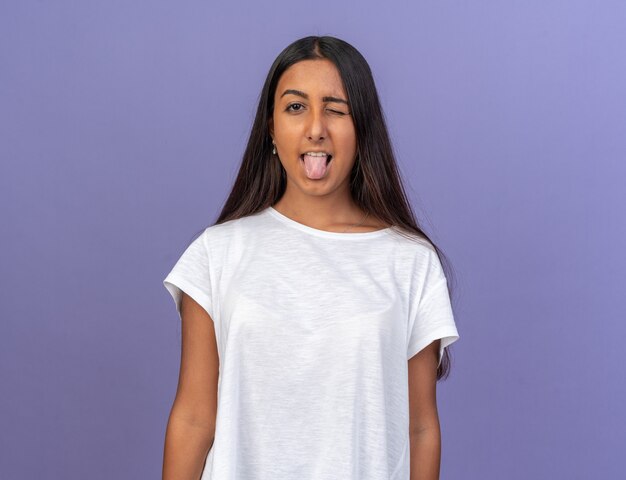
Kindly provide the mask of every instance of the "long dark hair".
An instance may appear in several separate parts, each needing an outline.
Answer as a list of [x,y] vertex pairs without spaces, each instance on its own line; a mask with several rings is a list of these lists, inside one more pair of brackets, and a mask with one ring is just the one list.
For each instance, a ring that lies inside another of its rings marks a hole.
[[[421,238],[431,244],[441,261],[451,293],[452,272],[445,255],[419,226],[403,187],[373,77],[368,63],[358,50],[343,40],[330,36],[308,36],[293,42],[280,53],[271,66],[261,92],[255,118],[239,170],[229,195],[215,224],[247,216],[274,205],[282,196],[286,187],[286,173],[277,156],[272,154],[272,143],[268,122],[273,115],[275,91],[281,75],[292,65],[302,60],[329,59],[339,71],[348,98],[356,132],[357,152],[354,166],[350,175],[350,190],[355,203],[364,211],[374,215],[409,239]],[[447,347],[437,371],[437,380],[448,376],[450,369],[450,356]]]

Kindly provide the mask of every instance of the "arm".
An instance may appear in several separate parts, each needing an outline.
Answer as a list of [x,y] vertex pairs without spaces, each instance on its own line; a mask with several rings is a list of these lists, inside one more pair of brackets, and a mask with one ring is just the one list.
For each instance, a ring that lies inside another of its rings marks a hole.
[[410,480],[438,480],[440,472],[441,441],[439,421],[436,400],[436,373],[440,340],[436,340],[419,352],[408,361],[410,427]]
[[219,373],[219,363],[216,338],[213,321],[207,312],[187,294],[183,293],[181,307],[182,335],[181,361],[177,393],[170,414],[167,426],[165,441],[163,467],[163,480],[198,480],[201,476],[205,461],[214,439],[217,404],[217,388]]

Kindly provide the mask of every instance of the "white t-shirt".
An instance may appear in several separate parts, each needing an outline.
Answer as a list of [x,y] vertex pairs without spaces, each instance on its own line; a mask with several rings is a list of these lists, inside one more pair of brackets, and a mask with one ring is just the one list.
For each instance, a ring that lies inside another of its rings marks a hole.
[[180,316],[181,289],[194,299],[213,318],[220,362],[215,440],[206,459],[202,480],[409,480],[410,470],[408,388],[408,359],[435,340],[441,339],[439,362],[444,348],[459,338],[450,303],[446,279],[434,249],[425,240],[410,241],[391,228],[371,232],[339,233],[320,230],[301,224],[270,207],[252,215],[209,227],[187,248],[163,282],[174,299]]

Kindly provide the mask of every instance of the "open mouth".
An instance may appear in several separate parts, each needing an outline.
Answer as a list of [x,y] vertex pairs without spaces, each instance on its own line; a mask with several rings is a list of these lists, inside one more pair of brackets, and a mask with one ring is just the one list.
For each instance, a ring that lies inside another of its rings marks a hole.
[[[328,165],[332,159],[333,157],[333,155],[328,154],[326,157],[326,165]],[[301,154],[299,158],[300,160],[304,162],[304,154]]]

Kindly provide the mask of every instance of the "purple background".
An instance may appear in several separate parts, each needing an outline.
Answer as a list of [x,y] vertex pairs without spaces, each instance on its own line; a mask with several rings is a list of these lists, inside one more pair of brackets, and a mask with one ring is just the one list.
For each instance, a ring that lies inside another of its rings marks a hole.
[[437,388],[442,432],[442,479],[576,479],[617,478],[626,474],[625,386],[623,340],[625,335],[626,199],[626,1],[540,1],[334,2],[261,2],[217,5],[198,1],[16,1],[0,3],[0,207],[2,215],[2,259],[0,345],[0,477],[4,479],[160,479],[166,421],[175,393],[180,354],[179,320],[162,280],[194,235],[213,222],[232,184],[248,135],[262,83],[272,61],[285,46],[304,35],[327,34],[342,37],[361,51],[372,67],[408,191],[427,230],[450,257],[456,271],[455,312],[461,339],[452,348],[452,375]]

